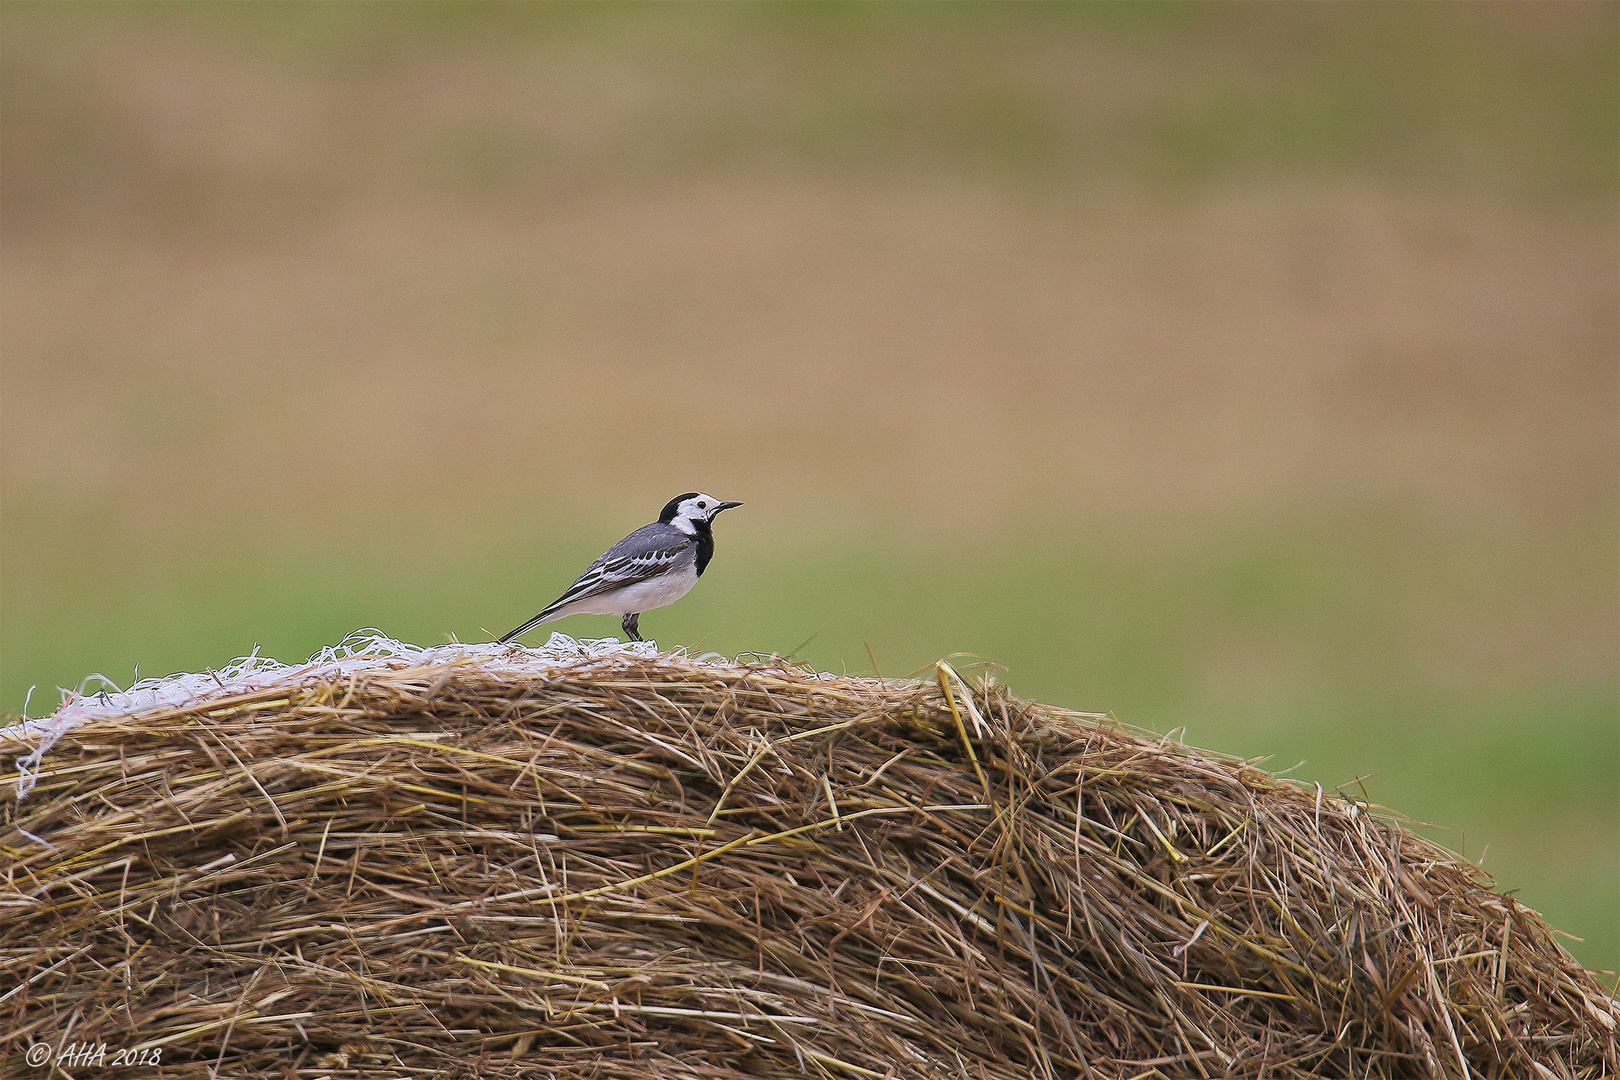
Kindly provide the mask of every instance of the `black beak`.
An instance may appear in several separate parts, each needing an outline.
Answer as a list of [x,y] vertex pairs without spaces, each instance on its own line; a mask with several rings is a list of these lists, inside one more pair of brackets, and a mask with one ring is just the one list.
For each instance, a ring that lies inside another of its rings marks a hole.
[[722,511],[743,505],[741,502],[731,501],[721,501],[714,510],[714,515]]

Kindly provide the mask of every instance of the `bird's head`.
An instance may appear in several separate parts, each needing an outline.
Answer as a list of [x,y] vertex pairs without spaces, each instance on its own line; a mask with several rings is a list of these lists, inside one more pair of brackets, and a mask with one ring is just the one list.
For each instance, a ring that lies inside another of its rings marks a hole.
[[724,510],[742,505],[738,502],[722,501],[703,493],[689,492],[678,496],[665,505],[660,515],[660,522],[673,525],[685,532],[694,533],[707,527],[714,517]]

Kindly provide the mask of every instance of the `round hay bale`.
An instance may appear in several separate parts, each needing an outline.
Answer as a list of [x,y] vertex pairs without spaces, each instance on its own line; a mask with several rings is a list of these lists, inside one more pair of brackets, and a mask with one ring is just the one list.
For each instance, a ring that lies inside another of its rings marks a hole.
[[163,1075],[585,1077],[1597,1077],[1617,1074],[1616,1003],[1554,940],[1541,919],[1451,853],[1364,806],[1273,778],[1248,764],[966,682],[942,663],[933,681],[888,681],[810,673],[778,662],[714,662],[556,637],[546,649],[368,647],[296,669],[250,661],[228,673],[146,686],[128,698],[76,699],[46,728],[55,745],[22,761],[0,823],[7,872],[0,898],[0,1073],[22,1074],[25,1049],[100,1045],[161,1062]]

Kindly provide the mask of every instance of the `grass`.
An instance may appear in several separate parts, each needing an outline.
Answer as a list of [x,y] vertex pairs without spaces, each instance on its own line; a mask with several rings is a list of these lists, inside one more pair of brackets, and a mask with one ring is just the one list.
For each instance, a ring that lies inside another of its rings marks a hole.
[[[20,39],[172,32],[213,41],[250,65],[310,73],[342,86],[412,70],[429,57],[450,57],[498,70],[522,47],[550,56],[539,67],[588,63],[597,79],[590,140],[550,137],[541,126],[489,110],[410,161],[386,166],[401,176],[435,177],[483,198],[498,188],[532,198],[532,177],[665,176],[726,167],[817,172],[881,167],[966,169],[1064,184],[1106,177],[1175,190],[1259,178],[1381,176],[1457,190],[1506,190],[1538,199],[1607,198],[1620,175],[1615,139],[1617,36],[1607,5],[1566,3],[1555,16],[1524,5],[1208,4],[692,4],[668,11],[647,5],[192,3],[128,5],[7,5],[6,20]],[[42,71],[19,49],[12,66]],[[23,165],[49,174],[51,161]]]

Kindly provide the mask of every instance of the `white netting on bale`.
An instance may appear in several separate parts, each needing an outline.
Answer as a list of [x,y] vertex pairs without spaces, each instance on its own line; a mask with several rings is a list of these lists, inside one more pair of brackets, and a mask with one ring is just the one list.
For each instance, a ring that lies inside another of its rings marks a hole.
[[[325,647],[302,663],[288,663],[253,652],[218,668],[138,680],[128,687],[90,694],[81,689],[61,688],[62,704],[48,717],[30,718],[0,729],[0,751],[8,744],[33,744],[31,752],[16,757],[19,802],[32,791],[40,763],[63,733],[90,721],[166,708],[182,708],[281,686],[293,687],[369,671],[447,664],[475,664],[492,674],[530,676],[612,658],[647,659],[661,655],[655,641],[623,642],[616,638],[577,639],[555,631],[541,647],[491,643],[421,646],[399,641],[372,627],[352,632],[336,645]],[[104,676],[92,676],[112,685]]]

